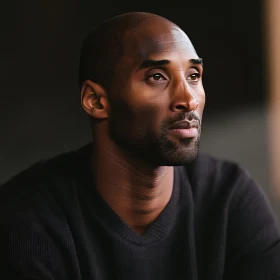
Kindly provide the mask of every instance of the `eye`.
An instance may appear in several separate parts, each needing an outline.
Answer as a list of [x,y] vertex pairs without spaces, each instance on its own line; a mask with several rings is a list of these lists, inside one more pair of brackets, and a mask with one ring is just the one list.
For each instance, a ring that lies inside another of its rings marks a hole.
[[188,79],[192,81],[197,82],[201,76],[199,73],[194,73],[190,75],[189,74]]
[[152,75],[147,78],[149,81],[163,81],[167,79],[160,73],[156,73]]

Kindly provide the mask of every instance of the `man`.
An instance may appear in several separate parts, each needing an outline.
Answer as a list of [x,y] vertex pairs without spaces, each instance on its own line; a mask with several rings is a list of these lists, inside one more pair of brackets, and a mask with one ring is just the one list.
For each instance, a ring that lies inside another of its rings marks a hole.
[[175,24],[158,15],[138,12],[120,15],[108,20],[91,32],[84,42],[81,53],[80,68],[81,104],[92,121],[93,142],[77,150],[37,163],[8,181],[1,189],[0,234],[1,273],[6,273],[6,279],[78,279],[89,280],[122,279],[126,280],[175,279],[201,280],[244,279],[280,279],[280,235],[277,221],[265,196],[246,170],[234,163],[218,160],[210,156],[199,154],[198,150],[205,96],[202,81],[203,63],[186,34]]

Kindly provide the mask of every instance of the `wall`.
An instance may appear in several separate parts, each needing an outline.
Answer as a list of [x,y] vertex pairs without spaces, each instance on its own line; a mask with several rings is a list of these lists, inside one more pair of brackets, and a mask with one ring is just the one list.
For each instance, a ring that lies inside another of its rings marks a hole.
[[90,141],[89,121],[81,108],[77,83],[77,75],[80,45],[87,32],[102,20],[119,13],[131,11],[146,11],[158,13],[171,19],[183,28],[191,39],[199,55],[203,57],[205,66],[204,83],[207,95],[207,105],[205,111],[201,149],[219,157],[231,159],[239,162],[249,169],[270,196],[271,184],[266,166],[268,162],[266,110],[267,92],[264,82],[262,26],[260,0],[207,1],[202,5],[194,1],[172,1],[172,6],[167,6],[161,2],[144,2],[125,5],[121,1],[113,2],[108,1],[100,3],[96,6],[94,1],[63,0],[59,1],[29,0],[31,1],[8,1],[3,17],[5,29],[1,51],[4,55],[0,65],[1,80],[0,87],[0,126],[1,130],[0,147],[0,184],[18,172],[39,159],[53,156],[61,152],[76,148]]

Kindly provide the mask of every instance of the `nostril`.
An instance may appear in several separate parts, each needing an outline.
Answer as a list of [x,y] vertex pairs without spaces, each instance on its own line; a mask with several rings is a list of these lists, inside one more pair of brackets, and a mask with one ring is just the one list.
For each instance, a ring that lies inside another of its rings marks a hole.
[[188,109],[184,106],[182,105],[178,105],[175,107],[176,109],[181,111],[182,110],[186,110]]

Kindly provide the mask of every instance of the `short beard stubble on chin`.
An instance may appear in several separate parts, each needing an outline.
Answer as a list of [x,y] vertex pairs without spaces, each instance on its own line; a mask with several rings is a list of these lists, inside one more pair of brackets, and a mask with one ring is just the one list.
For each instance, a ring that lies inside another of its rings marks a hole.
[[[194,161],[197,156],[199,150],[201,130],[201,119],[193,112],[185,113],[187,112],[183,112],[175,118],[167,118],[161,126],[160,133],[156,136],[150,132],[147,125],[141,124],[133,126],[130,132],[121,131],[121,127],[117,128],[116,123],[110,125],[109,127],[111,140],[115,142],[121,149],[138,158],[143,161],[149,162],[149,164],[156,166],[177,166],[189,164]],[[168,128],[175,123],[184,120],[190,121],[194,120],[198,122],[198,135],[194,138],[176,139],[170,135],[168,135]]]

